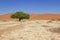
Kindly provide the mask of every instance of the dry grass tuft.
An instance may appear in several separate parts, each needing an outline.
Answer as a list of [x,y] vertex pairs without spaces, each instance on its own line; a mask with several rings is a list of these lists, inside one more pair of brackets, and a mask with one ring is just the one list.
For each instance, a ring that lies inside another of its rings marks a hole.
[[52,23],[51,19],[50,21],[46,22],[48,23]]
[[55,33],[59,33],[60,32],[60,28],[52,28],[48,30]]
[[42,25],[42,27],[50,27],[47,25]]
[[57,21],[60,21],[60,19],[57,19]]

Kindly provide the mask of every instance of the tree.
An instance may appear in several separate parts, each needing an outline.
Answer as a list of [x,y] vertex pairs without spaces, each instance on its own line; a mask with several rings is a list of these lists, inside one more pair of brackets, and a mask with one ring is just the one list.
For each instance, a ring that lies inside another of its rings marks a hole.
[[17,12],[13,14],[12,13],[11,18],[18,18],[20,22],[21,19],[29,19],[30,16],[28,16],[30,15],[23,12]]

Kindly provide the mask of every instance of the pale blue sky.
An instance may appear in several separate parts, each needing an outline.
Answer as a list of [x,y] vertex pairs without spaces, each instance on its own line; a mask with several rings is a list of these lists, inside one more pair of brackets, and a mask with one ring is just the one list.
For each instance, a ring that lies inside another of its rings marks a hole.
[[22,11],[28,13],[60,13],[60,0],[0,0],[0,14],[11,13],[11,12]]

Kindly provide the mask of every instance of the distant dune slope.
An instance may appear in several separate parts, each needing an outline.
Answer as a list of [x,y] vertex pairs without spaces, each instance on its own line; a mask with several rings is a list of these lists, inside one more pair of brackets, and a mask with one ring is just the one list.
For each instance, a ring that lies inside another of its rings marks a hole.
[[[30,14],[30,19],[32,20],[43,19],[60,19],[60,14]],[[10,19],[11,14],[3,14],[5,15],[0,15],[0,20],[10,20],[11,18]]]
[[30,14],[30,19],[36,19],[34,20],[39,19],[60,19],[60,14]]
[[11,14],[5,14],[0,16],[0,20],[10,20],[11,18],[10,19]]

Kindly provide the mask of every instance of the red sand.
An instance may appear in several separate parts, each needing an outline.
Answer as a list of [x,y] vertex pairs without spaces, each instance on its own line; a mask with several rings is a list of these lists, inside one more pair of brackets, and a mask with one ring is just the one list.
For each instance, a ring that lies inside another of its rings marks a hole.
[[[60,19],[60,14],[30,14],[30,19],[32,20],[43,19]],[[10,20],[11,18],[10,19],[11,14],[4,14],[6,15],[1,15],[0,18],[0,20]]]
[[11,14],[5,14],[0,16],[0,20],[10,20],[11,18],[10,19]]
[[60,14],[30,14],[30,19],[60,19]]

